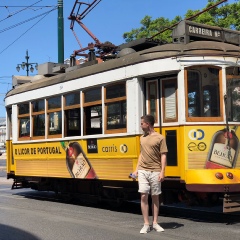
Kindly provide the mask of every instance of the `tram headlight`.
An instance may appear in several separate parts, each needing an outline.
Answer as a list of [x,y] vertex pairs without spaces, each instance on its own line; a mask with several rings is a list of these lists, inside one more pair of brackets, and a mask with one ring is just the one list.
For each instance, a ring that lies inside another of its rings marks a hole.
[[233,179],[233,174],[231,172],[227,172],[226,175],[229,179]]
[[218,171],[215,175],[216,178],[222,180],[223,178],[223,174],[219,172]]

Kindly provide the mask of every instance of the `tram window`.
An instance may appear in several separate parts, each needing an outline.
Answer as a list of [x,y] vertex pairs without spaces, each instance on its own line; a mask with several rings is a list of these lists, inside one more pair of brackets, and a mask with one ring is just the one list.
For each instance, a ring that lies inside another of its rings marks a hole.
[[119,102],[111,103],[107,104],[107,130],[113,129],[117,129],[126,128],[126,101],[123,101]]
[[101,88],[96,88],[94,89],[88,90],[84,92],[84,102],[87,103],[96,101],[100,101],[101,99]]
[[58,97],[53,97],[48,99],[47,102],[47,117],[48,115],[47,123],[48,135],[50,138],[55,137],[60,137],[62,133],[62,117],[61,100],[61,96],[56,96]]
[[41,138],[45,137],[45,103],[44,99],[40,99],[32,102],[32,118],[33,128],[32,135],[33,139],[36,137],[41,137]]
[[45,109],[44,99],[40,99],[42,100],[33,101],[32,103],[33,107],[33,112],[38,112],[46,110]]
[[40,114],[38,115],[34,115],[33,118],[33,137],[36,136],[45,136],[45,114]]
[[200,116],[200,78],[198,72],[188,72],[188,112],[189,116],[194,117]]
[[121,82],[121,83],[105,86],[105,109],[106,117],[105,132],[108,133],[126,132],[126,123],[127,123],[126,119],[127,115],[126,108],[126,84],[125,82]]
[[19,121],[20,125],[19,130],[19,137],[30,137],[30,118],[28,117],[22,117],[24,118],[20,118]]
[[155,122],[158,122],[158,110],[157,112],[158,107],[157,98],[158,100],[157,91],[157,81],[149,81],[147,84],[147,113],[153,115],[155,119]]
[[92,106],[86,107],[84,108],[85,118],[85,134],[88,135],[98,134],[102,134],[102,105],[95,105],[97,106]]
[[29,103],[25,103],[23,104],[19,104],[18,107],[18,114],[20,115],[25,114],[29,114]]
[[12,138],[12,108],[7,108],[7,115],[8,127],[7,131],[8,130],[9,137]]
[[68,136],[77,136],[81,135],[80,120],[80,108],[75,108],[77,109],[70,109],[65,111],[66,123],[67,123],[65,129],[66,127],[66,131],[65,135]]
[[240,122],[240,76],[235,75],[228,75],[227,78],[227,85],[226,83],[227,89],[227,105],[228,117],[228,121]]
[[111,86],[107,86],[106,89],[106,99],[110,99],[122,97],[126,96],[126,84],[124,83],[120,83],[122,84],[116,84]]
[[173,79],[169,80],[163,80],[163,84],[162,82],[163,88],[163,110],[164,108],[163,115],[163,121],[166,122],[170,122],[177,121],[177,81],[176,79]]
[[54,135],[63,133],[62,132],[62,112],[60,111],[58,112],[53,112],[49,113],[48,124],[49,128],[48,126],[48,131],[49,135]]
[[[220,83],[219,79],[220,73],[219,75],[220,70],[218,68],[204,67],[194,67],[194,69],[189,69],[187,72],[187,110],[188,114],[187,116],[188,120],[192,121],[196,118],[203,117],[221,117],[220,110],[220,94],[222,94],[220,91]],[[197,122],[201,119],[196,119]]]
[[84,133],[85,135],[102,134],[102,100],[101,87],[98,88],[90,89],[83,92],[83,96],[84,102],[83,101],[84,113]]
[[61,96],[56,96],[58,97],[53,97],[48,99],[48,110],[57,108],[61,108]]
[[80,92],[73,92],[75,93],[71,93],[64,96],[64,100],[65,104],[64,108],[65,118],[64,125],[65,123],[65,131],[64,135],[67,136],[77,136],[81,135],[80,109]]
[[18,113],[19,131],[19,139],[23,138],[24,140],[29,139],[30,139],[30,112],[29,103],[23,103],[18,105]]
[[77,104],[80,104],[80,93],[78,92],[76,93],[72,93],[65,96],[65,106],[69,106]]

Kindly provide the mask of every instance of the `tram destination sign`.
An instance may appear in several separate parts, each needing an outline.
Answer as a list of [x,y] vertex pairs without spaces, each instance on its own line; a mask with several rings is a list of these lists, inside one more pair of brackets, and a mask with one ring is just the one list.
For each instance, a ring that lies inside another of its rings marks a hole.
[[182,42],[187,43],[193,40],[212,40],[221,42],[225,42],[233,44],[238,45],[240,44],[240,32],[215,26],[213,26],[202,24],[197,23],[190,21],[185,20],[185,21],[180,22],[174,30],[173,28],[173,32],[172,34],[173,38],[173,42],[178,43]]

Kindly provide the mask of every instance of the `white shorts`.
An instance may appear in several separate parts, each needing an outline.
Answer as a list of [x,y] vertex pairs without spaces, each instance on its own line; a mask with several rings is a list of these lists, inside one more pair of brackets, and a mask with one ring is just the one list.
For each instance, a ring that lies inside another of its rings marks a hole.
[[138,192],[142,193],[146,193],[149,194],[151,189],[151,195],[157,195],[161,194],[161,182],[159,181],[158,180],[160,173],[161,172],[155,172],[142,170],[138,170],[138,180],[139,188]]

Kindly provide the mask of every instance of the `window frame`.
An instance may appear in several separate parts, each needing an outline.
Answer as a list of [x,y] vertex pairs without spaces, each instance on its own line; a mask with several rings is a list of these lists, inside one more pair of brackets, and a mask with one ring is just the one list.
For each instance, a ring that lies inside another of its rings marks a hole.
[[[45,112],[46,108],[46,103],[45,99],[36,99],[38,100],[33,100],[30,104],[31,104],[31,115],[32,125],[31,129],[32,137],[33,141],[35,139],[44,139],[46,138],[46,116]],[[44,130],[45,134],[42,136],[35,136],[33,135],[34,125],[34,116],[40,115],[44,114],[45,128]],[[35,101],[39,101],[39,100],[43,100],[44,102],[44,110],[42,110],[38,112],[34,112],[33,109],[33,102]]]
[[[18,112],[18,140],[21,141],[30,140],[31,138],[31,119],[30,115],[31,109],[30,102],[22,102],[24,103],[19,103],[17,104],[18,110],[17,108]],[[20,136],[20,119],[26,118],[28,117],[29,119],[29,125],[30,123],[29,132],[29,136]],[[28,113],[20,114],[19,113],[19,105],[21,105],[22,104],[28,104],[29,106],[29,111]]]
[[[228,96],[229,92],[228,85],[229,83],[228,82],[232,80],[230,79],[234,79],[236,78],[240,79],[240,74],[238,75],[234,75],[226,74],[226,89],[227,99],[229,95]],[[229,113],[231,112],[227,112],[226,115],[227,118],[229,122],[231,122],[236,123],[240,121],[234,121],[229,119]],[[229,111],[229,107],[230,103],[228,102],[227,110]],[[232,112],[232,109],[231,110]]]
[[[117,83],[105,85],[104,88],[104,116],[105,120],[104,123],[104,132],[108,134],[119,133],[125,133],[127,130],[127,117],[126,120],[126,127],[122,128],[114,129],[107,129],[107,122],[108,114],[107,116],[108,110],[108,104],[111,103],[121,102],[125,101],[126,103],[127,104],[127,95],[126,82],[117,82]],[[109,99],[105,98],[107,97],[106,90],[107,92],[107,87],[111,87],[115,85],[121,85],[119,84],[124,84],[125,86],[125,96],[119,97],[117,97]],[[126,117],[127,115],[127,105],[126,106]]]
[[221,67],[213,66],[200,66],[197,65],[193,67],[196,68],[204,68],[208,67],[215,68],[219,70],[219,77],[218,81],[219,85],[219,115],[221,116],[207,117],[189,117],[188,114],[189,114],[188,111],[189,110],[188,105],[188,71],[192,69],[192,67],[185,68],[184,71],[184,79],[185,97],[185,117],[187,122],[212,122],[223,121],[223,82],[222,84],[223,75],[222,77],[223,72]]
[[151,108],[150,104],[151,106],[150,95],[150,85],[154,83],[155,87],[155,100],[156,112],[156,116],[154,116],[155,120],[155,124],[159,123],[159,93],[158,89],[159,79],[156,79],[152,80],[147,80],[146,84],[147,92],[146,101],[147,107],[146,112],[147,114],[151,114]]
[[[55,97],[56,97],[60,96],[61,106],[60,108],[50,109],[49,111],[48,106],[48,100],[53,97],[53,96],[48,97],[48,98],[45,99],[46,103],[46,113],[45,118],[46,124],[45,122],[46,127],[46,131],[45,134],[47,137],[48,138],[61,138],[63,134],[63,129],[62,127],[61,133],[54,134],[50,135],[49,132],[49,119],[50,121],[49,117],[50,113],[59,112],[61,112],[62,115],[62,100],[62,95],[56,95],[58,96],[54,96]],[[60,122],[61,126],[62,126],[62,121]],[[61,120],[64,117],[62,116]]]
[[[102,86],[98,86],[98,87],[89,88],[82,91],[82,99],[80,99],[81,104],[82,102],[83,114],[83,135],[87,136],[92,135],[97,135],[100,133],[92,134],[87,134],[87,126],[86,115],[86,111],[85,113],[86,108],[94,106],[101,106],[102,108]],[[89,102],[85,102],[85,92],[90,91],[88,90],[98,89],[96,88],[100,88],[101,96],[100,100],[93,101]],[[101,109],[102,111],[101,117],[102,119],[102,124],[103,122],[103,109]],[[103,134],[103,124],[101,127],[101,134]],[[90,120],[92,119],[91,117]]]
[[[63,105],[64,117],[63,115],[64,121],[64,135],[62,136],[67,137],[72,137],[67,135],[67,127],[68,123],[67,119],[68,119],[66,115],[67,114],[66,111],[70,110],[79,109],[80,116],[79,123],[80,131],[80,136],[82,135],[81,128],[81,102],[82,104],[81,98],[81,94],[80,90],[78,91],[76,91],[64,94],[63,97]],[[75,104],[66,106],[66,96],[72,94],[77,94],[75,93],[79,93],[79,104]],[[75,135],[78,136],[79,136],[79,135]]]

